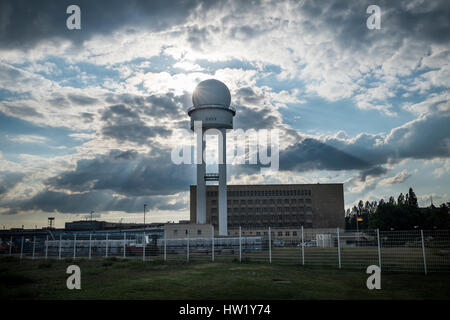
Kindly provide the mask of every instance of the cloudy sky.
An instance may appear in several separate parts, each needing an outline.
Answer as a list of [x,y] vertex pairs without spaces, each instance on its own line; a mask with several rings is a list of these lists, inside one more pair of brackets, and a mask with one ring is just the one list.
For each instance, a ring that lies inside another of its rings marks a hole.
[[[236,108],[235,128],[280,129],[280,171],[263,177],[253,166],[231,167],[228,180],[232,183],[344,183],[346,207],[360,199],[377,200],[414,188],[422,205],[428,205],[431,195],[436,204],[450,200],[450,26],[449,2],[420,0],[376,1],[195,1],[36,1],[8,0],[0,2],[0,213],[1,225],[8,227],[45,225],[47,217],[56,216],[57,227],[70,220],[83,219],[93,209],[97,217],[112,221],[141,222],[144,202],[148,204],[150,221],[175,221],[189,217],[189,185],[194,183],[195,172],[190,165],[174,165],[170,159],[171,148],[179,142],[175,134],[179,128],[188,128],[187,108],[191,106],[191,94],[198,82],[210,78],[221,80],[231,89],[232,103]],[[68,30],[66,8],[75,3],[81,8],[81,30]],[[374,3],[381,8],[381,29],[368,30],[366,8]]]

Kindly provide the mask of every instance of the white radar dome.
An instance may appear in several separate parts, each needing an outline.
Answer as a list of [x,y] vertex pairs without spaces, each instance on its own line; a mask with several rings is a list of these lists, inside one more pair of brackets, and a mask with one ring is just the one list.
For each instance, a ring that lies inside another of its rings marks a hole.
[[225,84],[220,81],[213,79],[209,79],[199,83],[195,89],[192,96],[192,101],[195,108],[208,105],[218,105],[226,107],[230,107],[231,97],[230,92],[228,88]]

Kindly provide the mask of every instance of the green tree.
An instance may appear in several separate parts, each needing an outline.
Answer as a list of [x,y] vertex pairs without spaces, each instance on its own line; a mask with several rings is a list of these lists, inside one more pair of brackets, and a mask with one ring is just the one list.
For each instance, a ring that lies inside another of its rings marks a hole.
[[403,194],[404,193],[400,193],[399,197],[398,195],[397,204],[399,205],[403,205],[405,202],[405,198]]
[[408,203],[409,205],[414,207],[418,207],[418,204],[417,197],[412,188],[410,186],[408,194]]

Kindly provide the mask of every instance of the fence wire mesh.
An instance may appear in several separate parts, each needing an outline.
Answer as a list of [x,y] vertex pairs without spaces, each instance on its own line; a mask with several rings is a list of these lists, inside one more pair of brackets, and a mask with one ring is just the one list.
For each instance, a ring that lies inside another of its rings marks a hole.
[[1,237],[0,256],[13,256],[25,259],[94,259],[112,257],[149,260],[214,261],[232,261],[286,264],[352,269],[364,269],[371,265],[379,265],[384,272],[418,272],[422,273],[441,272],[450,272],[450,230],[429,230],[391,231],[366,230],[362,231],[331,229],[294,229],[268,228],[251,235],[242,233],[240,229],[229,229],[231,236],[225,237],[191,237],[166,239],[165,235],[140,232],[80,233],[72,234],[66,233],[34,236],[17,234]]

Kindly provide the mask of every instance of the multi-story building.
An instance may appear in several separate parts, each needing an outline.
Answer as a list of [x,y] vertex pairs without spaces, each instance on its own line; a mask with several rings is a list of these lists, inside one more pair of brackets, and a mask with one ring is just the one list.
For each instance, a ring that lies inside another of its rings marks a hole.
[[[265,229],[269,227],[278,228],[298,228],[302,226],[306,228],[344,228],[344,207],[343,184],[280,184],[278,185],[228,185],[227,196],[227,214],[228,228],[232,229],[240,227],[245,230]],[[218,192],[217,185],[208,185],[206,189],[207,200],[206,205],[206,223],[212,224],[217,231],[218,225]],[[190,185],[190,223],[196,223],[196,185]],[[231,230],[230,235],[235,234]]]

